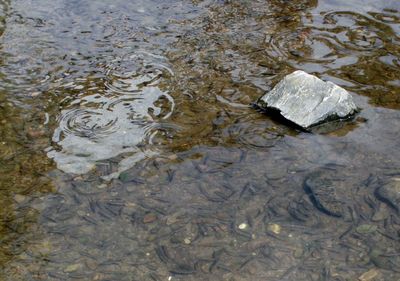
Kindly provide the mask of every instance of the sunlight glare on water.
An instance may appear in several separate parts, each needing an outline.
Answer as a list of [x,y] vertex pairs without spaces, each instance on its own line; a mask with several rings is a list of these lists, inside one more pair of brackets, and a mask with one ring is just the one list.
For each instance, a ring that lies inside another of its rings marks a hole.
[[[157,119],[166,119],[172,114],[174,107],[174,101],[167,91],[159,88],[160,80],[166,76],[173,76],[172,71],[167,67],[166,58],[138,50],[135,54],[127,55],[120,59],[116,59],[107,71],[107,90],[102,93],[90,95],[83,94],[79,99],[73,100],[67,108],[62,110],[59,119],[59,127],[54,131],[53,142],[58,145],[47,153],[57,164],[58,169],[68,173],[83,174],[93,169],[98,161],[105,160],[124,154],[126,158],[121,161],[117,172],[110,175],[106,178],[116,177],[121,172],[131,167],[136,162],[142,159],[156,154],[156,150],[152,149],[140,148],[140,144],[148,143],[151,137],[158,127]],[[161,108],[155,105],[160,98],[166,98],[168,102],[168,108]]]

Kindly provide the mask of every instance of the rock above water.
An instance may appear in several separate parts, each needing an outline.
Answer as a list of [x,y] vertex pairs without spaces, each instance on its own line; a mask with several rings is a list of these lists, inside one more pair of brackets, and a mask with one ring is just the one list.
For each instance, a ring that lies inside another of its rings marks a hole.
[[302,71],[296,71],[287,76],[275,86],[273,90],[263,96],[258,100],[257,105],[266,111],[271,110],[280,112],[283,117],[305,129],[324,122],[333,120],[346,118],[357,112],[357,108],[350,94],[344,89],[331,82],[325,82],[315,76],[306,73]]

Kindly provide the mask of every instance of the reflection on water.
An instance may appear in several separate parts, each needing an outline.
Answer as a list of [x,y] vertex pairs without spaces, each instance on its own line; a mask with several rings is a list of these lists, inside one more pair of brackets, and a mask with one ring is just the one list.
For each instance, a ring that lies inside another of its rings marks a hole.
[[[399,136],[400,3],[396,0],[380,1],[367,0],[221,1],[162,1],[15,0],[0,2],[0,46],[0,203],[0,280],[332,280],[392,281],[400,279],[400,227],[398,185],[400,173]],[[298,131],[248,106],[293,69],[301,69],[338,84],[351,92],[362,110],[356,118],[330,133],[310,134]]]
[[[128,156],[119,163],[118,171],[108,177],[118,176],[118,173],[131,167],[135,162],[155,154],[156,151],[140,149],[139,144],[151,142],[151,138],[160,126],[156,119],[166,119],[173,113],[174,101],[168,92],[159,88],[160,79],[165,76],[173,76],[172,71],[164,64],[165,58],[141,51],[115,60],[106,73],[106,91],[86,96],[84,92],[71,102],[67,109],[63,109],[58,120],[59,126],[55,131],[52,139],[55,144],[60,147],[60,151],[54,149],[48,152],[48,156],[54,159],[57,164],[57,168],[67,173],[84,174],[90,171],[98,161],[112,158],[122,154]],[[162,107],[156,106],[157,102],[162,99],[166,100],[167,104]]]

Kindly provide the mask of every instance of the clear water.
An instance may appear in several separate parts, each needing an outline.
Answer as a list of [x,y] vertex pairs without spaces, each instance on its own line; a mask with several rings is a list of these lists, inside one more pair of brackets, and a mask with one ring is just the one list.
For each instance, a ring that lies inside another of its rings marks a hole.
[[[400,280],[400,222],[397,197],[383,198],[379,188],[400,177],[399,145],[400,119],[400,1],[301,0],[287,1],[164,1],[10,0],[0,2],[0,203],[0,280]],[[362,110],[355,119],[328,131],[312,134],[301,132],[252,108],[250,104],[294,69],[301,69],[346,88]]]

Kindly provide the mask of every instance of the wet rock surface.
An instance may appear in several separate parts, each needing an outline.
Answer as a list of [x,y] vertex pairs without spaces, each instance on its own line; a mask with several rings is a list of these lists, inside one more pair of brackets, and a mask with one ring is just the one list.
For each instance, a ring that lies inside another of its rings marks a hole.
[[317,77],[306,73],[303,71],[296,71],[288,75],[273,88],[273,89],[258,100],[257,105],[267,111],[278,111],[283,117],[292,122],[305,129],[327,121],[331,121],[337,119],[343,119],[351,116],[358,110],[350,94],[344,89],[330,82],[324,82]]

